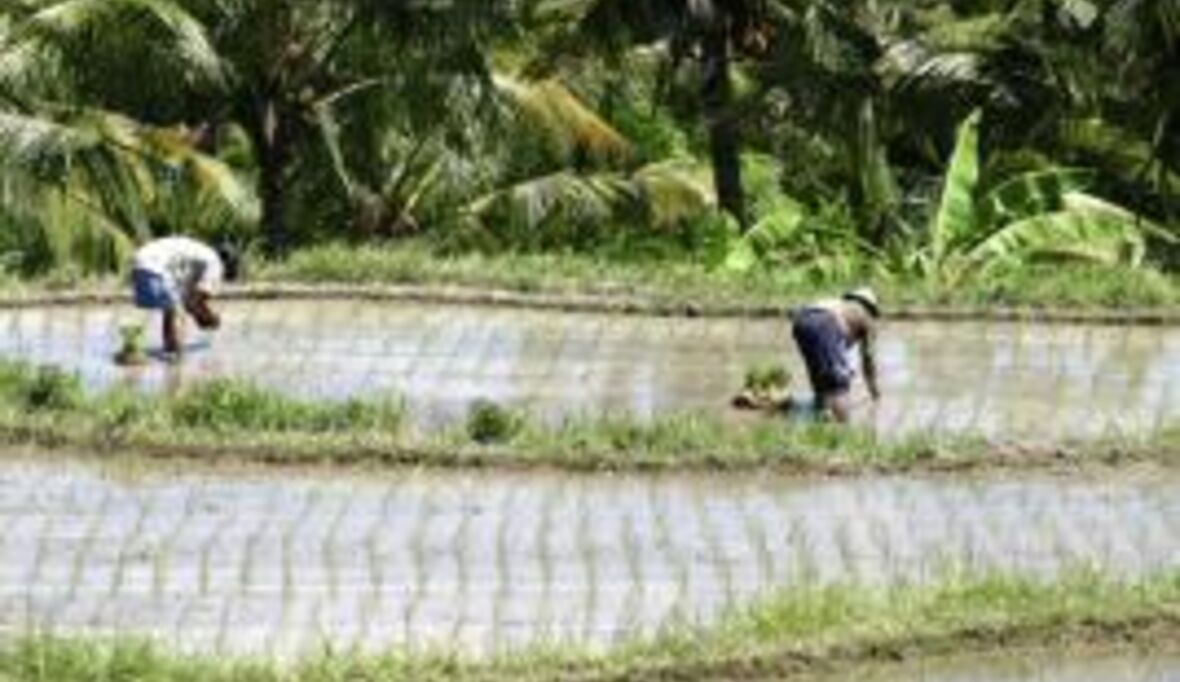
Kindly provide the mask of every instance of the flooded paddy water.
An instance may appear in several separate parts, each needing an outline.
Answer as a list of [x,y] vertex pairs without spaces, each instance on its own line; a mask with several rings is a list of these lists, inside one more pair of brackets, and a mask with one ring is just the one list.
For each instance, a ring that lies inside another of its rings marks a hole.
[[[545,473],[395,471],[373,474],[181,470],[173,463],[133,474],[84,459],[0,456],[0,632],[114,633],[155,637],[182,650],[291,656],[321,650],[446,647],[477,654],[555,641],[603,647],[677,623],[703,623],[784,587],[851,582],[877,585],[936,581],[953,571],[1013,571],[1048,577],[1083,566],[1131,578],[1180,569],[1180,475],[1134,469],[1097,478],[999,471],[968,478],[900,476],[828,480],[759,475],[564,475]],[[796,374],[800,394],[807,391],[786,320],[656,318],[386,302],[276,301],[227,303],[224,331],[178,366],[115,367],[119,325],[149,319],[126,307],[81,306],[0,311],[0,355],[76,369],[95,388],[121,384],[166,391],[212,376],[244,377],[295,395],[326,398],[393,393],[405,397],[420,428],[430,429],[461,418],[472,400],[484,398],[522,407],[550,420],[611,412],[647,417],[686,410],[730,414],[728,403],[750,365],[784,361]],[[1180,328],[896,321],[882,331],[880,362],[885,401],[857,418],[887,435],[932,430],[1031,440],[1148,434],[1180,419]],[[928,666],[870,679],[1154,682],[1180,678],[1176,658],[1139,655],[1092,662],[995,660]]]
[[[406,397],[420,425],[430,428],[461,417],[472,399],[484,398],[524,407],[553,421],[565,416],[615,412],[644,416],[677,411],[730,412],[727,404],[751,363],[782,362],[794,370],[799,394],[808,392],[786,320],[663,318],[386,302],[325,300],[227,303],[224,330],[177,368],[159,364],[130,370],[112,365],[120,323],[149,319],[127,307],[65,307],[0,311],[0,355],[53,363],[78,370],[93,385],[125,382],[150,388],[175,387],[198,378],[221,375],[248,378],[296,394],[336,397],[391,392]],[[892,322],[882,332],[879,364],[885,398],[878,407],[861,407],[857,419],[887,434],[919,431],[970,432],[1005,438],[1072,438],[1148,433],[1180,417],[1180,328],[983,323]]]
[[1047,576],[1081,565],[1132,577],[1180,568],[1180,477],[1129,472],[1093,480],[1034,474],[992,474],[970,479],[903,477],[826,480],[766,476],[600,476],[406,471],[364,475],[194,471],[155,467],[131,475],[83,461],[8,456],[0,460],[0,632],[43,628],[62,633],[117,633],[152,636],[186,650],[287,656],[322,648],[451,647],[478,654],[552,640],[603,647],[672,623],[709,623],[727,607],[744,605],[776,588],[839,582],[894,584],[937,580],[954,570],[1007,570]]

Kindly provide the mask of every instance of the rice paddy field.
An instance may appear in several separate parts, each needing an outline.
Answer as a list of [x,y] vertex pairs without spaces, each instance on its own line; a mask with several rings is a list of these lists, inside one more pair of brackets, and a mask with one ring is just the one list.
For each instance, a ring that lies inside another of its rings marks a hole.
[[[434,677],[491,676],[518,656],[533,678],[658,678],[669,637],[725,662],[725,642],[759,641],[768,648],[679,677],[824,678],[827,658],[868,661],[856,674],[871,680],[1020,680],[1154,682],[1180,677],[1180,471],[1159,463],[1045,472],[1001,467],[968,475],[933,473],[803,476],[774,471],[656,473],[399,467],[272,467],[187,460],[163,461],[8,445],[0,457],[0,631],[12,641],[45,635],[69,641],[146,641],[197,660],[246,658],[282,667],[315,657],[454,656],[465,662]],[[283,300],[227,303],[223,332],[199,343],[180,364],[114,365],[120,326],[145,320],[126,308],[93,305],[0,309],[0,357],[61,366],[95,389],[125,386],[152,396],[172,394],[213,378],[247,379],[286,395],[319,401],[393,395],[405,401],[412,429],[426,434],[462,421],[473,400],[490,400],[554,425],[575,417],[614,414],[641,420],[687,411],[710,414],[738,429],[751,420],[727,406],[752,363],[784,362],[802,399],[807,391],[785,319],[656,317],[366,301]],[[887,324],[879,348],[884,401],[857,409],[858,424],[884,442],[919,434],[978,435],[990,442],[1071,443],[1113,437],[1148,437],[1173,429],[1180,414],[1180,330],[1166,326],[911,321]],[[915,626],[915,605],[949,592],[948,645],[931,646],[940,624]],[[877,595],[891,619],[870,632],[850,618],[859,595]],[[896,636],[907,663],[887,663],[848,653]],[[600,661],[576,674],[535,654],[538,649]],[[787,668],[749,663],[803,646],[808,664]],[[990,582],[1038,585],[1023,601]],[[1142,632],[1151,631],[1150,646],[1132,646]]]

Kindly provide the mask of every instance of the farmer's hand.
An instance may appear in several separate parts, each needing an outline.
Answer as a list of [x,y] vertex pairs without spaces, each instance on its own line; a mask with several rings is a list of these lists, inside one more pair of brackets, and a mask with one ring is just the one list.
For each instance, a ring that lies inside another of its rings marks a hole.
[[209,296],[201,292],[197,292],[190,298],[186,304],[186,309],[195,320],[200,328],[204,330],[215,330],[219,328],[220,324],[220,318],[212,309],[209,305]]

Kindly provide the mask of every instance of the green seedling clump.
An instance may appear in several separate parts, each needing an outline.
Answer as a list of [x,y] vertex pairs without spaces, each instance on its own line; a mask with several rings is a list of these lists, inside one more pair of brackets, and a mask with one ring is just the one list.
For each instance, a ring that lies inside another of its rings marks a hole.
[[780,364],[771,364],[767,365],[756,365],[748,368],[745,377],[744,389],[764,392],[776,390],[784,390],[789,388],[792,378],[788,369]]
[[116,364],[127,366],[141,365],[147,362],[147,358],[144,341],[145,337],[145,327],[141,324],[127,324],[119,328],[121,344],[114,357]]
[[792,377],[788,369],[780,364],[753,365],[746,371],[743,389],[732,401],[734,406],[743,409],[786,409],[791,406],[790,389]]
[[32,370],[20,391],[19,398],[24,407],[32,411],[64,411],[76,409],[83,404],[85,398],[81,380],[77,375],[52,366],[39,366]]
[[511,410],[493,401],[485,400],[477,400],[470,405],[466,422],[466,429],[470,438],[477,443],[485,444],[509,442],[520,433],[524,425],[522,417]]

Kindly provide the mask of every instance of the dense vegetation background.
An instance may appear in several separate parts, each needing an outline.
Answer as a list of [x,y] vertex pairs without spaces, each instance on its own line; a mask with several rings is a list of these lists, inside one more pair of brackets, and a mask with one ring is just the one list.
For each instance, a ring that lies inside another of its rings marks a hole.
[[124,266],[133,245],[153,235],[181,232],[234,240],[276,256],[328,242],[423,244],[433,253],[576,252],[622,261],[673,262],[738,273],[773,270],[814,282],[873,277],[914,278],[946,285],[1064,262],[1120,270],[1173,268],[1180,187],[1180,0],[331,0],[6,0],[0,11],[0,268],[21,275],[112,272]]

